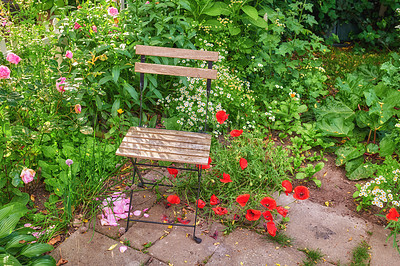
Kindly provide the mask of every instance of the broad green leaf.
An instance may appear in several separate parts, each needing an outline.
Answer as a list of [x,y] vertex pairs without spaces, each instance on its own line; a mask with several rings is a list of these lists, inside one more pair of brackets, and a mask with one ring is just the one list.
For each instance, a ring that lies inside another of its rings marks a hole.
[[371,178],[375,171],[375,165],[367,163],[368,164],[363,164],[356,168],[353,172],[345,174],[351,180],[359,180],[369,178]]
[[108,75],[109,76],[105,76],[99,80],[98,84],[101,85],[111,80],[113,77],[112,77]]
[[30,262],[29,266],[55,266],[56,264],[56,262],[54,258],[48,255],[44,255],[46,256],[42,256],[39,258],[35,259]]
[[372,154],[377,153],[379,152],[379,148],[378,145],[377,145],[373,143],[369,143],[366,148],[366,152]]
[[391,135],[387,135],[380,141],[379,146],[379,155],[383,157],[384,157],[392,155],[396,148],[396,146]]
[[212,7],[204,11],[203,13],[210,16],[220,16],[221,14],[227,16],[231,14],[231,12],[229,8],[228,9],[228,5],[223,2],[216,2]]
[[12,181],[12,185],[15,187],[16,187],[20,184],[22,180],[19,173],[17,172],[11,172]]
[[151,128],[155,128],[157,120],[157,115],[155,115],[150,119],[149,123],[149,127]]
[[315,179],[313,179],[313,180],[317,187],[321,187],[322,183],[321,180]]
[[325,136],[332,136],[337,137],[352,136],[352,131],[354,128],[354,124],[351,120],[347,120],[343,117],[335,117],[329,118],[327,117],[319,121],[317,121],[317,128],[321,130],[322,134]]
[[325,165],[323,162],[319,162],[315,167],[314,169],[315,173],[321,171]]
[[7,245],[4,247],[7,249],[18,247],[22,247],[22,246],[26,245],[26,242],[30,242],[38,239],[32,235],[17,235],[8,241]]
[[258,16],[258,12],[257,9],[251,6],[247,5],[246,5],[242,7],[242,9],[246,15],[247,15],[251,18],[255,20],[257,20]]
[[53,146],[42,146],[41,148],[44,156],[47,158],[51,158],[51,159],[55,158],[57,151]]
[[124,83],[123,86],[126,91],[128,91],[128,92],[134,100],[138,101],[139,100],[138,98],[138,94],[134,88],[135,87],[133,87],[129,84],[128,83]]
[[299,113],[303,113],[307,111],[308,109],[309,108],[305,105],[300,105],[298,108],[297,112]]
[[325,119],[329,119],[333,117],[341,117],[344,119],[353,119],[355,114],[353,110],[348,107],[347,105],[340,101],[335,100],[333,97],[328,97],[326,100],[325,104],[324,104],[319,107],[314,109],[314,111],[317,117],[317,121],[323,119],[326,117],[328,117]]
[[231,35],[234,35],[232,36],[239,34],[241,31],[241,29],[232,25],[233,24],[229,24],[228,27],[228,29]]
[[255,19],[249,18],[250,23],[257,27],[265,29],[266,28],[268,28],[268,24],[263,18],[259,17],[256,18],[258,19]]
[[96,94],[95,98],[96,104],[99,111],[101,111],[103,107],[103,104],[98,94],[97,96]]
[[14,266],[22,266],[22,264],[13,256],[10,254],[6,253],[4,254],[0,254],[0,259],[1,265]]
[[128,58],[132,58],[132,56],[127,50],[123,49],[119,49],[115,48],[114,50],[118,53],[122,55],[124,55],[128,57]]
[[364,152],[365,152],[365,148],[362,147],[362,145],[358,146],[360,147],[344,146],[340,147],[335,153],[337,156],[336,161],[336,165],[339,166],[343,165],[349,161],[357,158],[363,156]]
[[1,238],[5,237],[11,234],[21,217],[22,216],[21,213],[14,213],[5,218],[0,221],[0,238]]
[[359,157],[348,161],[345,166],[346,173],[350,173],[354,171],[356,169],[361,165],[364,164],[364,159],[363,157]]
[[35,257],[39,256],[44,253],[50,251],[54,249],[54,247],[48,244],[44,243],[35,243],[29,245],[24,248],[23,249],[20,254],[29,258]]

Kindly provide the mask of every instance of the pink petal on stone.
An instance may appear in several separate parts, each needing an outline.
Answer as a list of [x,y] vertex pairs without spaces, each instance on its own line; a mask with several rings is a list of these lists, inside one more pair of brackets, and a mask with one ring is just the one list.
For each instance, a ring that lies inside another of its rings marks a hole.
[[127,213],[124,213],[120,214],[115,214],[115,216],[121,219],[125,219],[129,216],[128,215]]
[[119,249],[121,253],[124,253],[127,249],[129,247],[125,246],[121,246]]
[[146,217],[149,217],[149,214],[145,213],[144,216],[144,217],[148,218]]
[[133,215],[138,216],[142,215],[141,214],[141,211],[139,210],[137,210],[133,212]]
[[150,208],[146,208],[142,210],[144,211],[142,212],[147,212],[149,209]]

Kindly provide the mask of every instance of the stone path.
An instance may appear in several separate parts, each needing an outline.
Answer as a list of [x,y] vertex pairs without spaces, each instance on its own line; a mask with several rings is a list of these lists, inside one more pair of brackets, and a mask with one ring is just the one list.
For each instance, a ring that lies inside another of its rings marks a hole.
[[[319,249],[324,255],[323,259],[316,265],[350,265],[353,249],[364,240],[371,246],[370,253],[370,266],[400,265],[400,254],[392,247],[392,238],[386,244],[386,239],[389,231],[379,226],[360,219],[337,213],[332,209],[309,201],[293,202],[293,198],[282,195],[276,199],[278,204],[290,206],[289,215],[290,219],[285,234],[292,238],[291,247],[282,247],[268,239],[263,235],[244,229],[237,229],[225,237],[222,232],[225,226],[218,223],[208,224],[203,221],[197,228],[197,235],[203,239],[202,244],[196,244],[192,239],[193,228],[139,223],[133,223],[126,234],[120,235],[118,231],[119,227],[113,227],[101,226],[98,221],[88,226],[89,230],[85,232],[78,230],[50,254],[58,261],[61,257],[69,261],[67,265],[174,265],[274,265],[302,265],[306,257],[305,253],[298,249]],[[167,209],[156,202],[156,195],[150,191],[141,191],[134,194],[136,205],[135,209],[150,208],[149,213],[150,217],[160,217],[164,214],[172,214],[172,208]],[[131,244],[126,252],[122,253],[118,250],[123,242]],[[220,232],[215,239],[209,236],[216,231]],[[114,244],[118,244],[114,249],[108,250]],[[123,228],[127,225],[120,223]]]

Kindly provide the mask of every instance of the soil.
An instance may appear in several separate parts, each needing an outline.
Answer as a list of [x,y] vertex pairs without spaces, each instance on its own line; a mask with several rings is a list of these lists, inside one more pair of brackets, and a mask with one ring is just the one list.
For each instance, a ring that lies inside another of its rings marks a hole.
[[[382,209],[374,206],[369,210],[356,211],[357,203],[353,198],[353,194],[356,190],[355,184],[367,182],[365,180],[359,181],[351,181],[346,177],[344,168],[335,166],[335,162],[336,156],[329,154],[324,156],[329,160],[324,162],[325,166],[321,171],[316,174],[317,178],[323,182],[319,189],[312,180],[305,185],[310,189],[310,196],[309,200],[334,209],[337,212],[344,215],[349,215],[353,217],[358,217],[370,222],[380,225],[387,225],[386,218],[375,215]],[[296,180],[293,185],[297,185],[302,183]]]

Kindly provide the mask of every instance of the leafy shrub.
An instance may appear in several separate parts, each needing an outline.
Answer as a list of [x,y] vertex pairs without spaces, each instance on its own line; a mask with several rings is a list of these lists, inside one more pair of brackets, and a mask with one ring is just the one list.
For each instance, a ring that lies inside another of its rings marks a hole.
[[50,245],[45,243],[36,243],[37,238],[31,234],[32,230],[29,228],[15,229],[22,216],[28,211],[26,207],[19,203],[15,202],[5,205],[0,208],[0,223],[1,227],[0,232],[0,258],[4,266],[5,265],[56,265],[55,259],[48,255],[41,255],[44,253],[52,250],[54,248]]

